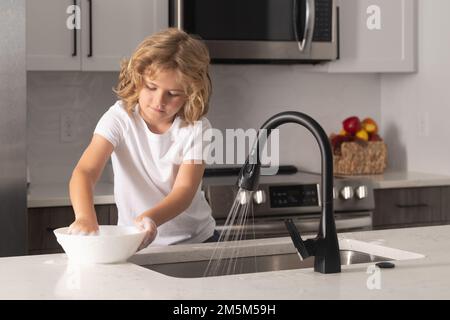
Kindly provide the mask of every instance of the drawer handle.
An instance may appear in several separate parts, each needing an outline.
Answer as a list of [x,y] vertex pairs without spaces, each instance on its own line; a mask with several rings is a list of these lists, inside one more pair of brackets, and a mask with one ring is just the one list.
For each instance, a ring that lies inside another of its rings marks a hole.
[[421,203],[417,204],[406,204],[404,205],[400,204],[396,204],[396,207],[404,209],[413,208],[420,208],[429,207],[429,205],[424,203]]

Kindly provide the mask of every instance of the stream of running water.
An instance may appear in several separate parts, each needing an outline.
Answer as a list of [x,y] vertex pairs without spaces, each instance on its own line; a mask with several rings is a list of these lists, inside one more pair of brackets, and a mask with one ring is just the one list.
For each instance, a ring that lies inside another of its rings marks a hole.
[[204,277],[235,274],[241,266],[237,262],[239,257],[240,241],[243,240],[244,232],[243,227],[248,223],[254,223],[253,218],[253,191],[248,191],[243,189],[239,189],[236,195],[235,199],[227,217],[223,230],[218,241],[204,273]]

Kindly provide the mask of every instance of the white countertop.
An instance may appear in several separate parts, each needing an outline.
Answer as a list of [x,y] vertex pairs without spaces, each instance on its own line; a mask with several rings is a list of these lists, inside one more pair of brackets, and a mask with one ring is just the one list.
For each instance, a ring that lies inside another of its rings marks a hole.
[[[394,171],[379,175],[366,175],[362,177],[371,179],[374,183],[374,189],[419,187],[442,186],[450,186],[450,176],[432,174],[416,172],[400,172]],[[68,184],[57,183],[53,184],[31,184],[29,191],[27,204],[29,208],[40,207],[67,206],[71,206],[69,195]],[[94,204],[98,205],[105,204],[114,204],[114,185],[111,183],[98,183],[94,192]],[[358,178],[359,176],[348,176]]]
[[[55,183],[49,184],[31,184],[28,191],[27,202],[27,208],[45,207],[66,206],[71,206],[69,194],[69,184]],[[114,185],[111,183],[98,183],[95,188],[94,193],[94,204],[98,205],[105,204],[114,204]]]
[[373,181],[375,190],[376,189],[403,188],[420,187],[445,186],[450,186],[450,176],[417,172],[403,172],[395,171],[389,172],[379,175],[374,175],[352,176],[351,177],[357,178],[361,177],[370,179]]
[[[448,249],[450,245],[450,226],[429,227],[340,234],[339,240],[354,239],[389,247],[424,254],[425,258],[410,260],[395,261],[395,269],[379,269],[379,289],[375,288],[369,289],[367,283],[373,275],[368,272],[373,264],[357,264],[342,267],[342,272],[337,274],[324,274],[316,273],[311,269],[302,269],[202,278],[187,279],[170,277],[144,268],[133,263],[106,265],[80,266],[69,264],[65,254],[46,255],[0,258],[0,299],[224,299],[412,299],[450,299],[450,254]],[[139,263],[162,262],[168,259],[189,260],[196,256],[210,257],[215,244],[193,244],[155,248],[146,248],[144,253],[134,255],[131,260]],[[293,246],[288,238],[269,239],[245,241],[242,245],[247,250],[270,248],[278,250],[292,250]]]

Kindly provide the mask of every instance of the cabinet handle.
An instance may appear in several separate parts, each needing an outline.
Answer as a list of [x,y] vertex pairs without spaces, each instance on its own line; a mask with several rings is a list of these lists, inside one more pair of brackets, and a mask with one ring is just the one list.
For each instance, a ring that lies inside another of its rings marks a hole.
[[396,207],[404,209],[413,208],[418,208],[429,207],[429,205],[424,203],[420,203],[418,204],[396,204]]
[[[72,55],[73,57],[77,56],[77,27],[73,28],[73,50]],[[76,0],[73,0],[73,6],[76,7]]]
[[184,1],[182,0],[177,0],[175,3],[175,13],[174,17],[175,23],[175,27],[176,27],[181,30],[184,28],[184,17],[183,13],[184,7]]
[[298,7],[298,0],[293,0],[293,21],[294,33],[298,46],[300,52],[304,52],[307,46],[309,46],[312,41],[312,36],[314,31],[315,15],[315,0],[304,0],[306,13],[305,22],[302,38],[301,40],[299,39],[298,28],[298,24],[299,20],[298,15],[300,11]]
[[89,51],[87,57],[92,57],[93,55],[92,31],[92,0],[86,0],[88,1],[89,9],[89,46]]

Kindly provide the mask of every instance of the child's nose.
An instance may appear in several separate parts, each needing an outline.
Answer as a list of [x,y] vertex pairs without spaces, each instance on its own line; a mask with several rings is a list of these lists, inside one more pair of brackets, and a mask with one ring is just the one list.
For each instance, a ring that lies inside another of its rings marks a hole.
[[166,104],[165,101],[165,96],[164,92],[160,91],[160,92],[156,94],[155,101],[156,102],[158,106],[162,106]]

